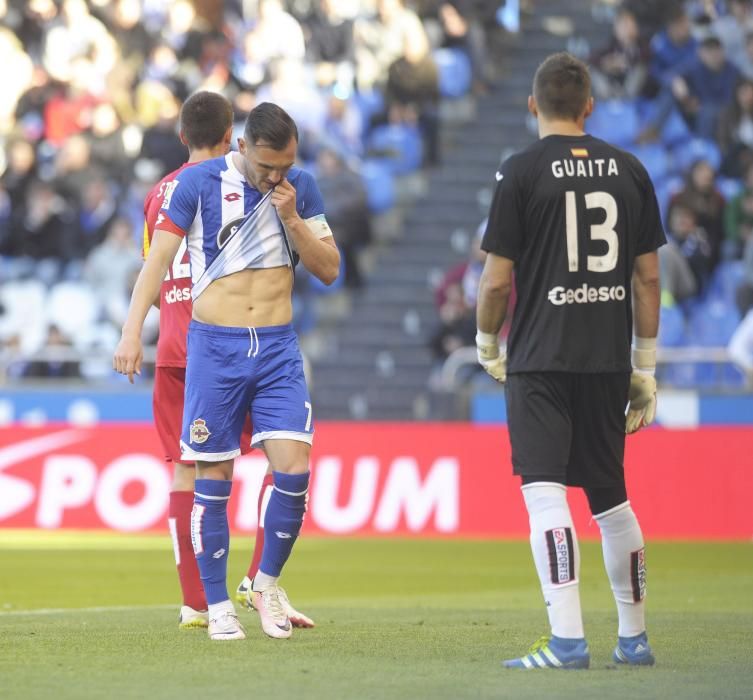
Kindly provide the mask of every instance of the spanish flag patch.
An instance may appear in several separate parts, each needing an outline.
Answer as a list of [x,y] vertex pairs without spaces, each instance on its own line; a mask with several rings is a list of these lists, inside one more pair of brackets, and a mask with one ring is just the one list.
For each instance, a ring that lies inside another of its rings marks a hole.
[[571,153],[573,157],[583,158],[587,158],[589,156],[588,152],[586,148],[571,148]]

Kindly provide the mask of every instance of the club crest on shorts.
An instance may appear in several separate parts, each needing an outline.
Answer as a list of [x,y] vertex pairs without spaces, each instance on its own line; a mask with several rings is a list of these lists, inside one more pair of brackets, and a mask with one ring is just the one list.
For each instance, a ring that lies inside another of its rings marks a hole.
[[194,420],[190,427],[190,443],[204,444],[211,434],[206,425],[206,421],[200,418]]

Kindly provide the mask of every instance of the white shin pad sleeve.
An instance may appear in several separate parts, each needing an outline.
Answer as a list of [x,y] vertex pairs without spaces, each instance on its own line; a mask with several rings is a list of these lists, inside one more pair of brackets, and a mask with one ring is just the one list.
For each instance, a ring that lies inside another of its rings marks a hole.
[[535,482],[521,487],[529,515],[531,534],[530,538],[533,557],[546,603],[552,632],[556,636],[566,638],[584,638],[578,583],[580,559],[577,539],[566,497],[566,486],[557,483],[547,482]]
[[636,517],[628,501],[593,517],[601,529],[604,562],[617,605],[619,620],[619,637],[633,637],[645,631],[644,599],[646,592],[646,574],[644,540]]

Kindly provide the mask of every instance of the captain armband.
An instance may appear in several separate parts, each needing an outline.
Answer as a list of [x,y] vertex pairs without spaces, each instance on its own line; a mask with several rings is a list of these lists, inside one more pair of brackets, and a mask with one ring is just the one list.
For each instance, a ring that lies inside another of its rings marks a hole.
[[320,214],[304,220],[309,229],[317,239],[322,239],[333,236],[332,232],[324,214]]

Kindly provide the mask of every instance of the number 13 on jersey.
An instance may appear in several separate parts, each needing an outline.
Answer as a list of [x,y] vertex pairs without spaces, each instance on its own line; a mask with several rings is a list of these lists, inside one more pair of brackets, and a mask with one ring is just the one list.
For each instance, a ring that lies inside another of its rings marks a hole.
[[[617,222],[617,204],[613,196],[607,192],[599,191],[588,193],[584,196],[586,209],[602,209],[604,213],[604,221],[599,224],[592,224],[589,228],[589,239],[594,240],[603,240],[607,245],[607,252],[601,255],[587,255],[586,269],[593,272],[609,272],[617,266],[619,242],[618,236],[614,228]],[[565,195],[566,213],[566,233],[568,264],[569,272],[577,272],[579,268],[578,233],[577,196],[574,191],[567,191]]]

